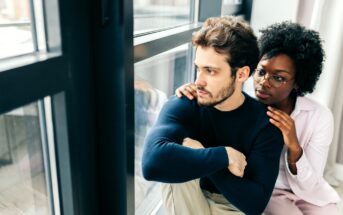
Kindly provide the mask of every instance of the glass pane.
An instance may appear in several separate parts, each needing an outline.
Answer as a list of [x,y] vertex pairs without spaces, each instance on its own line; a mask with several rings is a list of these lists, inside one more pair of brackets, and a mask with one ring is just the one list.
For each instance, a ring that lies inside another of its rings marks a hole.
[[34,103],[7,113],[0,116],[0,204],[0,214],[13,214],[40,215],[52,214],[50,207],[50,196],[48,184],[47,171],[44,163],[47,162],[45,158],[44,147],[42,144],[39,111],[37,103]]
[[241,15],[246,11],[243,11],[243,1],[241,0],[223,0],[222,3],[221,13],[222,17],[224,15]]
[[191,0],[134,0],[134,34],[139,34],[163,29],[177,26],[190,23],[191,18],[190,14],[191,10]]
[[190,80],[192,73],[190,67],[190,54],[192,50],[190,43],[184,45],[146,60],[138,63],[135,66],[135,202],[136,214],[150,214],[154,210],[161,200],[159,187],[157,183],[147,181],[142,177],[141,166],[142,150],[145,136],[155,121],[161,108],[169,96],[173,94],[175,89],[182,84]]
[[32,28],[30,18],[30,9],[29,0],[0,0],[0,55],[0,59],[27,53],[34,51],[32,36]]

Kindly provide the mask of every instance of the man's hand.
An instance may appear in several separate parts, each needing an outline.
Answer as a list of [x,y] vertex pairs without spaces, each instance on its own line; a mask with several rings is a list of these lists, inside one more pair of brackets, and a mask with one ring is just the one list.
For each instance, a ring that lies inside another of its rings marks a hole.
[[236,176],[241,177],[243,177],[245,168],[247,164],[246,159],[243,153],[240,152],[231,147],[225,147],[225,148],[227,152],[229,161],[229,165],[228,168],[230,172]]
[[190,148],[196,149],[200,149],[204,148],[202,144],[198,141],[190,138],[185,138],[183,141],[182,145]]
[[[230,172],[236,176],[241,177],[243,177],[245,168],[247,164],[245,156],[240,152],[231,147],[225,147],[226,150],[228,155],[229,160],[229,164],[228,168]],[[183,141],[182,145],[191,148],[196,149],[200,149],[204,148],[202,144],[198,141],[190,138],[185,138]]]

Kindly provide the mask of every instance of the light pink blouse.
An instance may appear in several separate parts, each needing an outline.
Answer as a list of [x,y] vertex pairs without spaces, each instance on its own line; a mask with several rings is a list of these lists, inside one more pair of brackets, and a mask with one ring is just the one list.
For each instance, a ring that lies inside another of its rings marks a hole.
[[291,115],[295,123],[298,140],[303,150],[303,154],[296,164],[297,168],[297,175],[293,175],[290,171],[287,164],[287,151],[284,147],[280,162],[280,169],[275,188],[290,190],[296,195],[306,201],[315,205],[322,206],[331,203],[335,203],[340,201],[340,197],[336,192],[323,177],[323,174],[327,158],[330,144],[333,137],[333,117],[331,111],[327,108],[308,98],[304,97],[298,97],[296,103],[295,108]]

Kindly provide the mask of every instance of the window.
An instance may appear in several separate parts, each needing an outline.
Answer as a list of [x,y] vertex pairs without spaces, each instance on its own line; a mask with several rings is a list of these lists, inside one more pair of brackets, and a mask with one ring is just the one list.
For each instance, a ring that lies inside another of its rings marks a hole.
[[135,68],[135,78],[136,82],[145,82],[150,84],[154,88],[155,88],[163,93],[167,96],[171,96],[176,88],[187,81],[190,77],[189,73],[190,73],[189,67],[192,63],[188,56],[192,50],[192,45],[188,43],[162,53],[153,57],[140,62],[136,63]]
[[32,52],[34,51],[31,18],[30,5],[29,0],[18,1],[8,0],[0,0],[0,47],[1,45],[0,54],[0,59],[14,56]]
[[134,35],[140,34],[147,33],[158,30],[161,30],[173,27],[191,23],[192,21],[190,0],[134,0]]
[[140,62],[135,65],[135,199],[136,214],[150,214],[155,208],[161,200],[159,187],[157,183],[147,181],[142,177],[141,168],[141,162],[144,139],[147,133],[157,118],[161,108],[169,96],[173,94],[175,89],[182,84],[190,80],[190,66],[191,64],[189,55],[192,50],[191,44],[185,44],[183,45]]
[[141,163],[144,140],[149,130],[156,120],[163,105],[174,92],[177,87],[184,83],[191,81],[194,74],[192,68],[193,46],[190,44],[192,33],[200,27],[194,16],[196,12],[193,7],[196,1],[163,0],[151,1],[134,0],[134,32],[135,36],[134,59],[135,63],[134,67],[135,105],[135,214],[154,214],[161,209],[162,202],[158,183],[146,181],[142,176],[141,169]]
[[55,57],[61,54],[61,43],[59,23],[58,8],[56,4],[56,0],[52,0],[44,3],[44,9],[43,6],[43,0],[0,0],[0,46],[2,47],[0,50],[0,69],[4,70],[29,64],[35,62],[45,60],[51,57]]
[[36,102],[0,115],[0,187],[0,202],[1,200],[0,214],[59,214],[59,209],[57,189],[54,153],[54,147],[48,144],[46,131],[46,127],[44,107],[42,102]]
[[[178,0],[134,0],[134,63],[135,123],[135,214],[163,214],[164,210],[162,203],[159,184],[154,182],[148,182],[142,177],[141,168],[142,151],[145,137],[157,118],[161,108],[170,96],[174,94],[175,89],[184,83],[190,82],[194,80],[194,75],[193,61],[194,49],[191,43],[192,33],[200,29],[201,25],[199,21],[211,16],[220,16],[222,8],[222,1],[208,1],[190,0],[186,1]],[[240,10],[239,5],[242,2],[225,2],[228,4],[234,4],[236,10]]]
[[[66,140],[55,145],[54,131],[60,131],[61,123],[53,128],[52,111],[50,99],[55,100],[54,106],[56,110],[60,109],[56,100],[63,90],[63,85],[66,81],[62,60],[56,63],[56,49],[60,53],[60,43],[56,42],[60,40],[58,9],[55,0],[45,1],[43,13],[43,0],[0,0],[0,81],[1,85],[0,96],[1,103],[0,108],[0,205],[0,214],[61,214],[60,207],[60,201],[65,201],[60,198],[59,191],[67,198],[71,196],[64,188],[69,186],[70,179],[63,176],[70,170],[64,167],[70,163],[60,165],[64,171],[59,173],[60,181],[58,182],[55,150],[65,146]],[[69,204],[63,204],[63,213],[71,211]],[[49,37],[51,28],[55,31],[53,37]],[[61,155],[67,154],[67,151],[59,154]],[[58,188],[58,183],[64,185]],[[60,138],[63,135],[55,135]]]

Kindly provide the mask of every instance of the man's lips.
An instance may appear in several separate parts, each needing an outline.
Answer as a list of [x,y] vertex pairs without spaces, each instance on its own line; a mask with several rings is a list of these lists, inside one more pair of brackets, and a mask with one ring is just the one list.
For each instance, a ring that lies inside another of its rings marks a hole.
[[208,94],[209,93],[203,90],[199,90],[198,88],[197,92],[199,96],[204,96]]
[[256,95],[258,98],[265,99],[269,98],[271,96],[268,92],[261,90],[256,90]]

